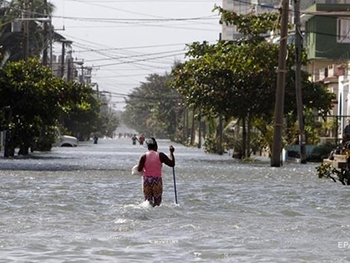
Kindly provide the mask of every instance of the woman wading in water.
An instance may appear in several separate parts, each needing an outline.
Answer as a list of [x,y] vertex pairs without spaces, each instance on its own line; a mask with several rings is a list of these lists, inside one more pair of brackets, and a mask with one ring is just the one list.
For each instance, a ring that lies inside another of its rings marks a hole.
[[170,158],[162,152],[158,152],[158,146],[155,138],[151,138],[146,141],[148,151],[140,157],[138,165],[137,170],[142,173],[143,179],[143,192],[145,200],[148,200],[150,204],[154,207],[160,205],[162,201],[163,185],[162,180],[162,164],[164,163],[171,167],[175,167],[175,158],[173,154],[175,150],[173,146],[169,146]]

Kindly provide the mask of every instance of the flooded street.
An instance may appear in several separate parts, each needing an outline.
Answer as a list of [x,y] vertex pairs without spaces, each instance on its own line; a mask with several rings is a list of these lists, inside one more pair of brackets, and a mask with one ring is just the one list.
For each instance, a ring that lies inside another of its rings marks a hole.
[[[144,203],[141,188],[141,177],[131,174],[131,169],[146,149],[139,145],[132,145],[131,140],[113,139],[100,139],[98,145],[91,142],[82,143],[76,148],[55,148],[49,153],[35,153],[31,159],[0,159],[0,262],[43,262],[47,263],[60,262],[180,262],[350,262],[350,188],[324,179],[318,179],[315,167],[319,164],[286,164],[279,168],[270,167],[270,162],[251,164],[240,163],[225,155],[221,156],[205,154],[202,149],[190,148],[175,144],[176,178],[179,205],[174,204],[174,193],[172,168],[163,166],[164,193],[162,206],[151,208]],[[169,141],[159,140],[159,150],[168,154]]]

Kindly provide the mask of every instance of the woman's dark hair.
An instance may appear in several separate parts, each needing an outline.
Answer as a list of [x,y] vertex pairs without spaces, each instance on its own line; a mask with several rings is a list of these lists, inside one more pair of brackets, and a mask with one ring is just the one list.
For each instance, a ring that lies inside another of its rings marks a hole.
[[146,141],[146,143],[149,151],[150,150],[155,150],[155,152],[158,148],[158,146],[155,138],[151,137],[151,138]]

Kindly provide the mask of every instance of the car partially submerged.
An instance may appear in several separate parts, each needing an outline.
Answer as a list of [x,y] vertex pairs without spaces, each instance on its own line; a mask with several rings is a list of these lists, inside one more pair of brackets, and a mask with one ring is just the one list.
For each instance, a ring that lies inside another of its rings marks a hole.
[[76,147],[78,144],[78,139],[76,137],[67,135],[59,135],[58,138],[55,143],[52,144],[53,147]]

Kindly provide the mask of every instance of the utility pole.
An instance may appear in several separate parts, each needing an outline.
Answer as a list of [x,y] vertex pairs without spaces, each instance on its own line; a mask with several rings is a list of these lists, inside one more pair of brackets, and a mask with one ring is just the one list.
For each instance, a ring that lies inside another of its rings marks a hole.
[[282,144],[282,140],[284,121],[284,108],[285,86],[286,65],[287,47],[288,24],[289,0],[283,0],[281,10],[281,34],[279,56],[278,66],[277,73],[276,98],[275,104],[274,123],[274,130],[272,152],[271,162],[271,166],[275,167],[279,167],[282,165],[281,158]]
[[[223,153],[223,149],[222,145],[223,139],[223,117],[220,113],[219,115],[219,147],[218,151],[219,149],[219,154],[222,155]],[[220,43],[222,39],[222,35],[220,32],[219,37],[219,38]]]
[[[65,39],[61,39],[62,45],[61,63],[61,72],[60,77],[63,78],[64,78],[65,69],[65,65],[66,61],[65,60],[66,50],[66,46],[70,46],[73,42]],[[69,74],[70,73],[67,73],[67,77]]]
[[306,159],[306,146],[304,128],[303,108],[302,93],[301,69],[302,63],[302,57],[301,59],[302,51],[302,36],[301,32],[300,9],[300,0],[294,0],[295,6],[294,4],[295,22],[295,43],[296,61],[295,78],[295,82],[297,105],[297,111],[299,127],[299,134],[300,156],[300,164],[306,164],[307,160]]
[[69,51],[69,55],[67,59],[67,81],[70,82],[73,80],[73,74],[72,59],[72,51]]
[[50,56],[49,63],[49,67],[52,71],[53,59],[53,42],[54,30],[52,24],[52,18],[50,14],[49,20],[50,24],[49,25],[49,40]]
[[62,49],[61,53],[62,51],[61,56],[61,70],[60,74],[61,72],[60,76],[63,80],[64,76],[65,64],[65,51],[66,43],[64,39],[62,39]]
[[[43,65],[46,66],[48,65],[48,48],[49,42],[48,23],[46,20],[44,23],[44,42],[43,59]],[[44,13],[45,11],[44,17],[46,18],[48,14],[48,11],[47,0],[44,0]]]
[[202,143],[201,139],[202,135],[202,129],[201,131],[202,125],[201,126],[202,120],[202,118],[201,109],[199,110],[198,119],[199,117],[198,124],[198,148],[201,148]]
[[30,55],[29,54],[29,22],[30,22],[28,18],[29,18],[29,11],[28,0],[25,0],[23,4],[24,4],[23,12],[24,12],[23,16],[24,20],[23,19],[24,27],[24,43],[23,48],[24,60],[27,61]]

